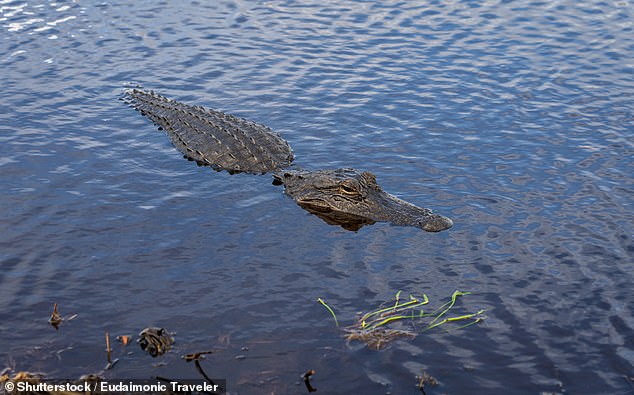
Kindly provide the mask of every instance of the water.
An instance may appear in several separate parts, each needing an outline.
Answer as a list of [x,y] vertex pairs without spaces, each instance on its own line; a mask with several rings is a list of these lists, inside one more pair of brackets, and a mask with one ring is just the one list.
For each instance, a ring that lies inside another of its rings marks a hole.
[[[194,378],[199,374],[179,357],[185,353],[215,349],[203,364],[210,376],[227,379],[232,394],[304,393],[299,375],[314,368],[313,384],[321,393],[419,394],[414,377],[426,371],[441,383],[427,393],[621,394],[634,393],[634,247],[633,236],[634,70],[633,7],[630,1],[396,2],[175,2],[27,2],[0,0],[0,109],[0,217],[2,222],[0,262],[0,364],[64,378],[102,370],[105,364],[104,333],[133,335],[149,325],[163,326],[176,333],[176,349],[154,361],[136,346],[116,346],[112,356],[121,360],[107,378],[153,377]],[[184,161],[161,132],[117,100],[124,86],[140,84],[174,98],[230,112],[269,125],[292,144],[298,166],[311,169],[349,167],[373,171],[386,191],[454,219],[454,229],[437,234],[379,223],[354,233],[330,226],[296,206],[268,176],[220,174]],[[334,308],[343,323],[393,297],[395,292],[427,294],[436,306],[457,289],[474,292],[460,302],[463,311],[487,309],[485,322],[456,332],[431,331],[378,352],[344,341],[328,312],[315,299],[322,297]],[[62,315],[79,314],[56,331],[46,323],[56,301]]]

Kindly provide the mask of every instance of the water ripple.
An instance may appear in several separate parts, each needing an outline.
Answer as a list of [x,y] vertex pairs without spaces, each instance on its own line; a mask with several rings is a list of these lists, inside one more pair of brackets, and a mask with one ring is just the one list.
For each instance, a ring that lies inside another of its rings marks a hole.
[[[632,284],[634,179],[632,17],[631,2],[514,1],[348,2],[252,2],[60,3],[0,0],[0,65],[3,71],[0,119],[1,208],[0,298],[6,308],[0,315],[0,360],[14,360],[20,369],[70,376],[101,369],[103,329],[131,334],[148,325],[162,325],[178,332],[179,349],[164,358],[171,376],[187,377],[193,373],[178,357],[191,350],[216,349],[214,375],[227,378],[236,390],[249,393],[294,392],[298,375],[310,367],[318,371],[320,392],[339,393],[410,392],[416,375],[426,371],[440,379],[440,393],[625,393],[631,390],[634,320]],[[116,100],[124,86],[139,84],[188,102],[228,111],[269,125],[291,142],[299,166],[312,169],[344,166],[373,171],[386,191],[454,218],[454,229],[433,235],[379,223],[352,233],[326,224],[295,205],[267,176],[229,175],[188,164],[153,126]],[[378,353],[344,342],[315,298],[326,298],[343,320],[388,299],[399,289],[440,301],[456,289],[475,291],[463,304],[467,309],[488,309],[485,324],[450,333],[428,333]],[[79,318],[56,335],[46,329],[46,321],[53,302]],[[139,349],[127,356],[130,377],[156,375]]]

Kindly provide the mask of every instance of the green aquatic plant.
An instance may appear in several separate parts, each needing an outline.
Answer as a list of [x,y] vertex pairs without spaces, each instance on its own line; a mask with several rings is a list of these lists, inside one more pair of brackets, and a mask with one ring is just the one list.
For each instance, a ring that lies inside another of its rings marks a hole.
[[339,324],[337,318],[334,312],[331,307],[326,304],[321,298],[318,298],[317,301],[323,305],[331,314],[334,319],[336,325],[338,328]]
[[[414,338],[418,333],[409,328],[394,328],[395,325],[409,322],[413,326],[423,324],[422,332],[451,323],[469,321],[465,324],[453,329],[464,328],[482,321],[485,310],[457,316],[446,316],[454,308],[458,298],[470,294],[469,292],[463,292],[456,290],[452,295],[450,300],[430,313],[426,313],[423,307],[429,304],[429,298],[424,294],[419,298],[411,295],[405,300],[401,300],[401,291],[397,292],[394,299],[386,308],[384,304],[373,310],[360,316],[355,323],[343,329],[346,333],[345,338],[349,341],[359,340],[365,343],[370,348],[378,350],[386,346],[389,342],[401,338]],[[334,310],[319,297],[318,301],[328,310],[335,320],[335,324],[339,326]]]
[[[446,314],[450,309],[454,307],[456,300],[459,296],[462,296],[470,294],[470,292],[461,292],[457,290],[452,294],[451,300],[436,310],[436,311],[443,309],[441,313],[436,316],[428,325],[424,330],[429,330],[449,322],[453,322],[467,320],[472,319],[473,321],[454,329],[460,329],[477,323],[484,319],[483,313],[487,310],[479,310],[478,312],[459,316],[451,317],[446,318],[440,321],[437,321]],[[432,316],[435,312],[431,314]]]

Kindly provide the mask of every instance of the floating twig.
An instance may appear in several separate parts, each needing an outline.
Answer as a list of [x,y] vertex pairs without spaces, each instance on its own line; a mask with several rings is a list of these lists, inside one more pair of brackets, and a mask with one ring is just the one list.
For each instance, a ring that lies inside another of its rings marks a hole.
[[214,386],[215,384],[211,378],[209,378],[202,368],[200,364],[199,359],[196,359],[194,360],[195,366],[198,371],[207,381],[210,385]]
[[316,373],[313,369],[307,371],[303,376],[302,374],[302,378],[309,393],[315,392],[318,390],[312,386],[310,382],[310,377]]
[[427,395],[425,391],[424,386],[428,384],[432,386],[437,386],[438,382],[434,377],[430,376],[427,372],[422,372],[424,373],[420,376],[415,377],[418,381],[417,388],[421,391],[422,395]]
[[59,312],[58,311],[58,304],[54,303],[53,311],[48,321],[50,325],[54,327],[57,330],[62,323],[61,322],[74,320],[78,315],[79,314],[73,314],[67,317],[63,318]]
[[210,350],[206,351],[184,355],[182,358],[187,362],[194,361],[195,366],[198,372],[207,380],[210,385],[215,385],[212,379],[208,377],[200,364],[199,360],[204,358],[205,355],[211,354],[214,352]]
[[54,308],[51,316],[49,320],[50,325],[52,326],[57,330],[59,326],[63,321],[63,317],[59,314],[57,309],[58,305],[57,303],[54,303]]
[[104,370],[109,370],[113,368],[119,360],[117,359],[116,358],[113,362],[111,359],[111,350],[110,343],[109,334],[107,331],[105,334],[106,345],[107,357],[107,364]]
[[111,361],[111,351],[109,338],[109,334],[107,331],[105,334],[106,347],[107,355],[107,362],[110,363]]
[[212,354],[214,352],[210,350],[209,351],[205,351],[196,353],[187,354],[181,357],[187,362],[190,362],[194,360],[203,359],[204,359],[204,355]]

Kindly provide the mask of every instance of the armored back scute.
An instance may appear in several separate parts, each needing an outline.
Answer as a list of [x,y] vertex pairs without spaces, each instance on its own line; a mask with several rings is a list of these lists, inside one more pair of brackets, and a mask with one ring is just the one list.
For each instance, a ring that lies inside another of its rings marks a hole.
[[232,173],[244,172],[251,173],[264,173],[288,167],[293,159],[293,153],[288,143],[268,127],[217,111],[197,106],[192,106],[169,99],[153,92],[132,89],[125,91],[122,99],[167,132],[174,146],[188,158],[202,165],[208,165],[218,170],[226,170]]

